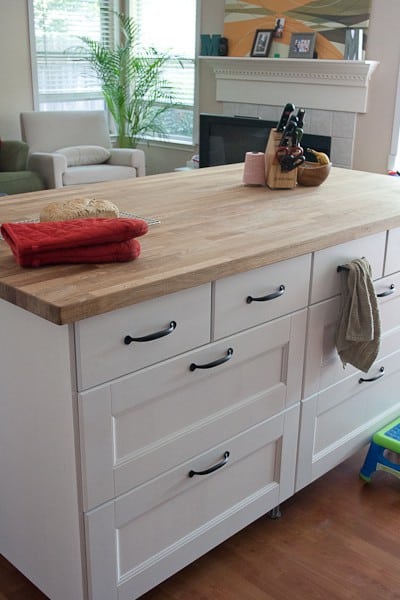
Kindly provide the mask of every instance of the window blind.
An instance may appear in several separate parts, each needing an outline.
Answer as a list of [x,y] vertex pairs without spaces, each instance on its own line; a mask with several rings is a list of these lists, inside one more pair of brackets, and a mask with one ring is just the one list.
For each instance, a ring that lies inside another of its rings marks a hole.
[[139,28],[140,44],[145,48],[154,47],[159,51],[167,53],[180,60],[173,60],[166,64],[163,74],[165,79],[171,84],[178,107],[166,113],[165,118],[167,122],[166,127],[171,136],[192,141],[195,97],[195,60],[196,38],[196,0],[134,0],[130,0],[129,9]]
[[79,36],[86,36],[98,40],[102,39],[111,41],[113,33],[113,21],[109,12],[99,10],[101,6],[110,7],[110,2],[95,0],[33,0],[34,53],[36,66],[39,110],[48,110],[104,108],[104,104],[99,83],[86,62],[77,59],[75,48],[81,45]]
[[166,64],[163,75],[173,88],[176,106],[163,114],[164,128],[169,139],[192,142],[194,116],[196,17],[196,0],[128,0],[125,4],[117,0],[30,0],[32,9],[33,60],[36,68],[38,105],[39,110],[101,109],[105,107],[100,84],[89,65],[77,57],[76,48],[82,45],[79,38],[82,36],[112,44],[118,33],[114,31],[115,21],[112,11],[120,10],[123,4],[134,18],[139,28],[140,43],[143,48],[153,47],[162,52],[166,52],[175,58]]

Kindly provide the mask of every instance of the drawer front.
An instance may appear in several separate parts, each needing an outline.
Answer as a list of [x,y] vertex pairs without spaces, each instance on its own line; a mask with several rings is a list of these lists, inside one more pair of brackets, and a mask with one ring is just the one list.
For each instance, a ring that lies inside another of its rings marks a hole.
[[[211,300],[211,283],[94,317],[78,322],[75,327],[77,358],[78,389],[82,390],[137,370],[206,343],[210,342]],[[140,338],[168,331],[172,332],[149,341],[133,341],[127,345],[124,341],[126,337]]]
[[[275,506],[290,493],[294,476],[299,404],[278,416],[266,421],[196,457],[192,458],[164,475],[129,493],[86,514],[85,520],[88,543],[88,565],[90,597],[94,600],[132,600],[145,592]],[[190,471],[200,472],[221,464],[226,459],[226,464],[209,474],[189,476]]]
[[[341,296],[336,296],[328,300],[310,307],[309,312],[308,334],[306,350],[303,397],[306,398],[334,384],[356,372],[356,368],[349,364],[344,369],[336,350],[335,341],[336,330],[341,306]],[[377,294],[387,294],[378,299],[382,333],[380,349],[378,359],[394,352],[400,347],[400,274],[396,274],[374,282],[374,286]]]
[[388,231],[388,237],[387,250],[385,264],[384,274],[386,275],[400,271],[400,228],[396,228]]
[[372,236],[365,237],[319,251],[314,254],[314,260],[311,293],[311,304],[319,302],[340,293],[340,275],[337,271],[337,267],[357,258],[365,257],[371,265],[374,280],[383,276],[384,259],[386,242],[386,231]]
[[325,473],[366,444],[374,432],[400,413],[400,352],[396,352],[378,361],[371,370],[369,376],[361,375],[366,378],[383,375],[380,368],[384,367],[384,376],[374,381],[360,383],[360,373],[355,373],[345,380],[302,402],[296,484],[297,491]]
[[[311,255],[306,255],[270,265],[244,273],[224,278],[215,282],[214,297],[215,303],[214,338],[218,339],[236,332],[262,323],[305,307],[308,301]],[[268,298],[263,301],[247,301],[251,298]]]
[[[300,400],[306,317],[306,309],[289,317],[282,318],[164,362],[118,380],[80,394],[79,403],[84,499],[86,510],[142,484],[179,464],[185,457],[190,458],[258,423],[277,414]],[[202,365],[222,361],[213,368],[191,370],[191,364]],[[230,347],[234,352],[224,363]]]

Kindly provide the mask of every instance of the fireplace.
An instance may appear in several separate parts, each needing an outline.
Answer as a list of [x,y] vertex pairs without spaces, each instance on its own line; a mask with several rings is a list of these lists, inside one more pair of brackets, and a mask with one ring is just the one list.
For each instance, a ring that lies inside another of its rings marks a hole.
[[[246,152],[264,152],[266,147],[271,129],[277,127],[277,121],[272,121],[244,116],[231,116],[201,113],[199,123],[199,144],[200,168],[225,164],[244,162]],[[314,135],[305,133],[302,138],[301,143],[307,160],[315,160],[311,153],[306,152],[308,148],[324,152],[330,157],[331,151],[331,138],[327,136]]]
[[357,114],[367,112],[368,89],[369,81],[378,63],[374,61],[360,61],[301,59],[271,59],[240,57],[200,57],[213,69],[216,79],[216,99],[222,103],[222,114],[228,116],[237,116],[255,117],[270,121],[278,122],[283,107],[288,101],[306,109],[304,128],[307,133],[330,137],[332,141],[331,160],[335,166],[351,168],[353,163],[354,139]]

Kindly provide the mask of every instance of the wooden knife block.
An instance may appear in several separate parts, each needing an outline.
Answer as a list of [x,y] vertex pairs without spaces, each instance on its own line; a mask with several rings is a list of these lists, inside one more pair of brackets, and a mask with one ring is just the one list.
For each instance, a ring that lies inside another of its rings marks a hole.
[[287,172],[282,171],[278,160],[276,157],[276,152],[283,134],[275,129],[271,129],[265,153],[265,178],[267,186],[272,189],[290,189],[296,187],[297,173],[297,169]]

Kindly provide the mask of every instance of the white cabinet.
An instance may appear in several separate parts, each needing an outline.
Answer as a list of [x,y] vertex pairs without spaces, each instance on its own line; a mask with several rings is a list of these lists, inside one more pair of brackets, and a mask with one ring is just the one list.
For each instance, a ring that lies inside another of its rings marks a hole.
[[[306,308],[310,277],[311,255],[214,282],[213,304],[210,284],[77,323],[75,329],[79,388],[78,405],[87,564],[90,600],[133,599],[277,505],[294,493],[297,443],[307,315]],[[266,294],[278,279],[287,287],[287,293],[265,301],[261,310],[253,310],[242,293]],[[178,325],[170,332],[148,340],[147,333],[167,326],[173,319]],[[124,336],[145,338],[124,346]]]
[[386,231],[321,250],[314,253],[313,272],[310,303],[313,304],[329,298],[340,293],[340,279],[337,272],[337,267],[357,258],[365,257],[369,262],[371,266],[373,279],[381,278],[383,274],[386,243]]
[[[7,451],[0,461],[1,473],[7,473],[7,489],[2,495],[0,538],[5,555],[50,597],[60,600],[133,600],[289,497],[359,448],[378,427],[400,411],[400,299],[399,230],[394,230],[260,268],[80,321],[73,326],[59,327],[5,302],[0,304],[4,332],[7,339],[7,353],[1,362],[3,423],[1,432]],[[382,341],[378,359],[366,375],[349,366],[344,371],[335,350],[334,337],[340,306],[338,265],[364,255],[372,264],[382,323]],[[26,365],[23,379],[18,372],[19,361]],[[40,373],[47,368],[50,375],[42,380]],[[30,396],[31,386],[35,391],[34,404]],[[31,552],[32,547],[40,548],[40,555]],[[43,451],[54,446],[54,453]]]
[[[91,593],[90,597],[97,600],[130,600],[137,597],[265,513],[281,501],[281,486],[285,487],[285,481],[291,481],[294,474],[299,406],[299,404],[216,445],[196,457],[184,461],[176,467],[106,504],[87,513],[85,519],[88,543],[88,571]],[[189,476],[191,471],[202,471],[218,465],[223,465],[211,474]],[[284,495],[291,494],[291,484]]]
[[398,393],[400,378],[400,273],[375,281],[375,288],[378,296],[382,331],[380,349],[377,359],[366,375],[349,364],[344,369],[335,348],[335,334],[340,308],[340,295],[310,307],[309,314],[302,402],[296,486],[298,490],[326,472],[362,446],[377,429],[397,415],[400,409],[400,398]]

